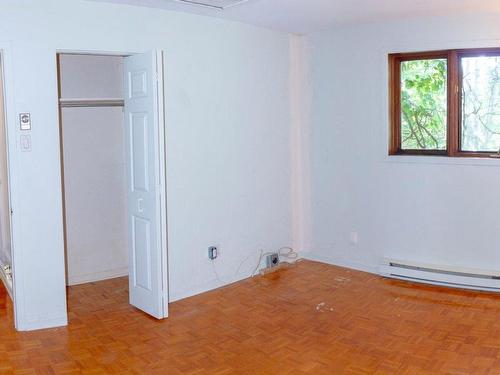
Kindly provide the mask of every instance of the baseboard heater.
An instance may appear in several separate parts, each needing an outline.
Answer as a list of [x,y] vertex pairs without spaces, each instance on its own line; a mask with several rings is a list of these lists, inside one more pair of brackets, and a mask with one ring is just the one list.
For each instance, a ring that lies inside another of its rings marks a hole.
[[407,261],[391,259],[384,259],[379,266],[379,274],[385,277],[410,281],[452,287],[487,291],[500,292],[500,271],[492,271],[473,269],[455,267],[443,266]]
[[8,293],[12,300],[12,278],[11,267],[8,265],[4,265],[1,261],[0,264],[0,278],[3,282]]

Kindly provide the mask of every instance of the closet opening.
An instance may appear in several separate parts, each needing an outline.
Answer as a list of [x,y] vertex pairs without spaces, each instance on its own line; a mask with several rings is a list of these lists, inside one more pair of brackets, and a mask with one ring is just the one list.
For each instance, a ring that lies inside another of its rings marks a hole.
[[65,244],[66,277],[69,309],[74,309],[73,300],[81,302],[81,297],[102,298],[107,292],[128,294],[129,303],[159,320],[168,316],[168,288],[166,206],[165,135],[163,109],[163,54],[160,50],[126,56],[64,53],[57,54],[58,68],[61,163]]
[[70,54],[58,54],[60,132],[66,265],[66,278],[67,286],[72,286],[115,278],[128,276],[128,242],[127,229],[125,153],[123,99],[123,56]]
[[[8,142],[5,103],[4,90],[4,71],[3,56],[0,50],[0,283],[3,283],[7,292],[12,300],[13,296],[12,254],[11,235],[11,210],[9,190],[8,147]],[[4,297],[0,291],[0,300]],[[0,304],[4,304],[1,300]]]

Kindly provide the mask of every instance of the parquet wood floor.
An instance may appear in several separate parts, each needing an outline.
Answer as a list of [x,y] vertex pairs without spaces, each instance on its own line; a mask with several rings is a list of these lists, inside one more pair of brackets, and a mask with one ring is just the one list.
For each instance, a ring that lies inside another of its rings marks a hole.
[[68,288],[70,326],[63,328],[17,334],[12,327],[12,306],[4,290],[0,287],[0,374],[239,374],[500,374],[500,295],[456,290],[383,279],[373,275],[304,260],[294,267],[261,277],[251,279],[171,304],[169,319],[159,322],[136,310],[127,303],[127,279],[123,278]]

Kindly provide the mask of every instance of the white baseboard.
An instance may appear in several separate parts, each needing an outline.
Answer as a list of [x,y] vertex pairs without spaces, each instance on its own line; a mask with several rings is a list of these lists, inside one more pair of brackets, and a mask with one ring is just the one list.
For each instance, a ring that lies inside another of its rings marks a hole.
[[370,273],[374,274],[378,274],[378,265],[371,265],[354,262],[340,258],[320,255],[310,252],[306,253],[302,253],[302,258],[323,263],[352,269]]
[[[228,278],[224,277],[221,281],[213,279],[205,283],[182,290],[176,291],[170,291],[169,302],[174,302],[180,300],[229,285],[246,279],[252,277],[247,273],[242,273]],[[305,259],[338,266],[362,271],[374,274],[378,274],[378,265],[368,265],[346,261],[338,258],[321,256],[310,252],[300,252],[300,259]]]
[[222,282],[216,279],[213,279],[205,283],[188,288],[183,290],[177,291],[170,291],[169,298],[169,302],[174,302],[180,300],[203,293],[236,283],[236,282],[244,280],[251,277],[248,273],[242,273],[228,278],[224,277],[222,280]]
[[[188,288],[178,290],[174,291],[170,288],[169,295],[169,302],[173,302],[187,298],[223,287],[227,286],[240,281],[251,278],[252,276],[248,270],[246,271],[242,271],[235,275],[234,274],[230,276],[222,275],[220,276],[220,280],[216,278],[210,280],[201,284],[195,285]],[[299,259],[302,258],[299,252]],[[254,275],[257,276],[258,272]]]
[[19,323],[16,328],[19,331],[31,331],[43,329],[55,328],[60,327],[67,326],[68,322],[66,316],[52,319],[44,319],[33,321],[34,320],[27,322]]
[[119,277],[123,277],[128,275],[128,266],[119,268],[97,272],[88,274],[80,275],[74,275],[68,276],[68,285],[71,286],[93,282],[105,280]]

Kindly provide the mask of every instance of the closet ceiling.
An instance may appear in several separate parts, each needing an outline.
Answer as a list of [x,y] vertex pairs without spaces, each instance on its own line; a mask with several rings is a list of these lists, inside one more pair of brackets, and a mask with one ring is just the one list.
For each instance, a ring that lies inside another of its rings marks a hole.
[[303,34],[331,27],[357,24],[367,22],[388,20],[406,17],[430,15],[457,14],[473,11],[478,12],[495,12],[500,13],[500,0],[494,0],[249,0],[239,5],[222,10],[212,9],[200,6],[186,4],[173,0],[88,0],[90,1],[109,2],[164,9],[194,13],[228,19],[292,33]]

